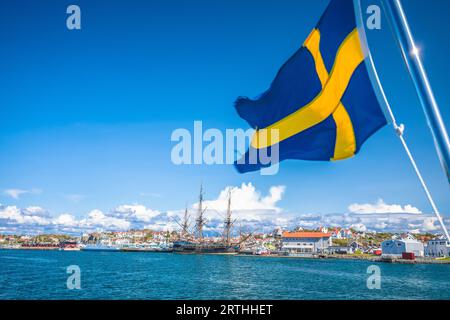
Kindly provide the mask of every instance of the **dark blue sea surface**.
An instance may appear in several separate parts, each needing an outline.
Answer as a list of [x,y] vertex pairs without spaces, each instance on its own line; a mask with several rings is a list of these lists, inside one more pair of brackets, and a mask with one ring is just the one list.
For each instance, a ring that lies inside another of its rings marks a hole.
[[[450,299],[450,265],[411,265],[380,263],[365,261],[330,259],[320,260],[289,258],[248,257],[219,255],[188,255],[164,253],[56,251],[0,250],[0,299]],[[379,266],[381,271],[381,289],[368,289],[366,284],[368,276],[367,267],[373,264]],[[81,290],[67,288],[67,278],[71,275],[66,272],[69,265],[78,265],[81,271]]]

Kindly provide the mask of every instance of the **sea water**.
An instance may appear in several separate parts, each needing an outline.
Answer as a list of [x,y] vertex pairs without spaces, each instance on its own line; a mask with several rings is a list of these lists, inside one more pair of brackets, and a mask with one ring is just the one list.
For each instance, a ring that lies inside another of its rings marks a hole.
[[[428,264],[400,264],[378,263],[367,261],[335,259],[311,259],[218,255],[195,255],[168,253],[130,252],[37,251],[33,250],[0,250],[0,299],[450,299],[450,265]],[[371,274],[367,272],[368,267],[374,264],[380,268],[381,289],[368,289],[367,280]],[[67,280],[71,275],[67,268],[74,265],[79,267],[80,289],[68,289]]]

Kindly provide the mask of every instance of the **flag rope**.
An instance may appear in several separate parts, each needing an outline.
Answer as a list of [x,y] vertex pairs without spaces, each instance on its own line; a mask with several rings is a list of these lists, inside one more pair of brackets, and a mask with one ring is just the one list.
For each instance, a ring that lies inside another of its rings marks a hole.
[[448,241],[450,242],[450,237],[444,223],[439,211],[433,199],[417,165],[403,136],[403,129],[404,127],[401,123],[400,127],[397,127],[396,131],[403,146],[414,169],[416,173],[417,177],[418,177],[425,192],[429,202],[441,226]]

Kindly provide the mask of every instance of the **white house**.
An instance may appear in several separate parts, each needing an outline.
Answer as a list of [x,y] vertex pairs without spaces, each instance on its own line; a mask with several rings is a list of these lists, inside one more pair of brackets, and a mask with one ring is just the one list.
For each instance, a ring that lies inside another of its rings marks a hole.
[[342,229],[340,230],[341,236],[344,239],[349,239],[353,238],[353,234],[351,230],[349,229]]
[[318,231],[324,233],[328,233],[328,228],[327,227],[323,227],[323,226],[319,228]]
[[407,235],[402,235],[402,237],[400,238],[404,239],[413,240],[417,240],[415,236],[413,234],[409,233],[405,234]]
[[353,247],[349,246],[331,246],[329,247],[328,248],[328,252],[332,254],[353,254],[354,252],[354,251]]
[[338,228],[333,228],[335,229],[331,230],[331,235],[332,239],[340,239],[342,238],[340,230],[342,229]]
[[301,255],[311,255],[317,253],[324,252],[331,244],[331,234],[327,233],[317,232],[301,232],[297,231],[295,232],[283,232],[281,245],[282,243],[281,249],[285,254],[294,255],[300,254]]
[[363,245],[357,242],[358,241],[354,241],[348,246],[352,247],[353,251],[359,250],[363,250],[364,249]]
[[129,239],[125,238],[121,238],[117,239],[113,242],[117,245],[123,246],[124,245],[130,245],[131,243]]
[[278,226],[274,229],[273,234],[273,236],[277,238],[281,238],[283,233],[283,231],[281,227],[279,226]]
[[435,257],[449,257],[450,255],[450,242],[447,241],[445,237],[439,237],[434,239],[427,242],[427,246],[425,248],[425,254],[426,256]]
[[408,239],[394,239],[390,240],[382,241],[381,245],[382,255],[384,256],[388,256],[401,257],[403,252],[412,253],[416,256],[424,256],[424,244],[416,240]]
[[331,235],[332,239],[351,239],[353,236],[353,234],[351,230],[349,229],[339,228],[335,228],[331,231]]

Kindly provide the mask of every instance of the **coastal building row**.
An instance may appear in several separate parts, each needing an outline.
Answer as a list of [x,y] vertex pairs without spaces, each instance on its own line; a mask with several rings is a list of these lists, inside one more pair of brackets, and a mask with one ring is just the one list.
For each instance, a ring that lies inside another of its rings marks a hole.
[[435,258],[450,256],[450,243],[442,236],[428,241],[425,245],[411,234],[407,234],[402,237],[393,236],[393,239],[384,240],[381,244],[381,248],[374,247],[372,248],[365,248],[356,241],[351,242],[348,246],[333,245],[333,232],[325,233],[329,230],[320,229],[320,231],[305,231],[283,232],[281,239],[281,252],[286,255],[295,256],[310,256],[319,254],[352,254],[358,251],[362,253],[369,253],[377,255],[382,255],[387,257],[413,259],[416,257],[422,257],[427,256]]
[[[440,236],[430,240],[430,236],[419,235],[418,239],[412,234],[405,234],[395,235],[383,234],[385,241],[371,241],[377,233],[370,233],[364,234],[343,228],[328,228],[324,227],[314,230],[305,230],[298,228],[294,231],[285,231],[278,226],[271,234],[255,233],[241,242],[240,236],[232,239],[232,243],[238,243],[243,251],[252,253],[257,252],[262,254],[269,253],[277,253],[295,256],[307,256],[325,254],[346,254],[363,253],[396,257],[403,257],[404,253],[418,257],[426,256],[436,258],[450,256],[450,243]],[[129,247],[137,245],[158,245],[162,243],[168,243],[176,240],[176,235],[163,231],[141,230],[132,230],[116,232],[100,232],[84,235],[78,240],[72,242],[65,240],[64,245],[70,247],[79,242],[92,244],[106,241],[110,244],[122,247]],[[41,237],[0,235],[0,245],[9,245],[16,243],[31,246],[49,245],[58,246],[59,239],[50,235],[45,237],[45,242],[37,243],[36,239]],[[223,237],[209,237],[204,240],[209,243],[221,241]]]

